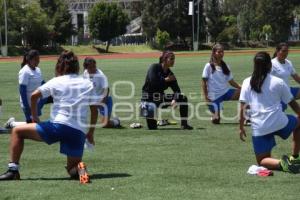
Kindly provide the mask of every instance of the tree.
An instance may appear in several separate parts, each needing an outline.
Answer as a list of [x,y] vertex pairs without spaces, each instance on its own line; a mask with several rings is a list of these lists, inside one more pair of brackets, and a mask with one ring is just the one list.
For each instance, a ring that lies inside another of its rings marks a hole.
[[224,21],[222,19],[223,12],[219,3],[219,0],[207,0],[206,13],[206,21],[208,29],[208,32],[212,38],[213,42],[216,42],[217,40],[218,35],[222,32],[225,27]]
[[66,43],[67,39],[76,33],[75,32],[74,27],[72,23],[72,17],[68,10],[67,4],[64,1],[60,0],[40,0],[40,4],[43,9],[47,14],[49,20],[48,24],[52,26],[52,30],[49,34],[49,39],[55,42],[55,43],[62,44]]
[[144,9],[142,13],[142,22],[143,30],[149,38],[153,38],[156,34],[156,30],[159,29],[163,31],[167,31],[172,39],[180,38],[184,40],[186,37],[191,35],[192,25],[190,16],[188,16],[188,1],[178,0],[148,0],[144,2]]
[[273,32],[272,33],[271,39],[272,39],[276,42],[287,41],[290,34],[290,28],[293,21],[293,11],[295,7],[295,3],[294,0],[266,0],[262,1],[258,1],[257,4],[256,14],[257,16],[257,22],[259,30],[261,31],[263,26],[268,23],[272,28]]
[[46,14],[37,2],[33,2],[24,6],[25,15],[23,21],[23,29],[24,29],[23,33],[25,38],[27,42],[32,48],[39,49],[44,45],[48,43],[48,34],[51,30],[51,27],[47,26],[48,18]]
[[107,3],[101,2],[99,3],[98,3],[90,10],[89,15],[88,21],[90,30],[90,32],[93,38],[103,41],[107,42],[106,51],[107,53],[108,51],[111,39],[123,34],[126,33],[126,27],[129,23],[129,20],[127,15],[115,3]]
[[217,39],[218,42],[227,42],[236,43],[238,39],[239,35],[237,25],[237,19],[235,16],[231,15],[227,16],[223,16],[222,19],[223,23],[224,21],[225,27],[222,31],[222,32],[218,34]]
[[170,39],[169,33],[165,31],[162,31],[158,29],[155,37],[155,41],[161,50],[162,49],[163,49],[169,41]]
[[[25,14],[24,10],[21,6],[25,4],[25,0],[6,0],[7,6],[7,13],[8,33],[8,44],[11,45],[21,45],[22,38],[21,29],[23,25],[23,21]],[[0,27],[2,38],[3,41],[4,39],[4,15],[2,7],[3,5],[3,0],[0,0]]]

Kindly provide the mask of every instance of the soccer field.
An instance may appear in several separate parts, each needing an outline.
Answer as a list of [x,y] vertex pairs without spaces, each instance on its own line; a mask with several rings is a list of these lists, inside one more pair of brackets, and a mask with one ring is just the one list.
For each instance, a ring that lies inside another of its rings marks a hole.
[[[178,55],[173,70],[177,78],[182,91],[187,95],[191,104],[190,109],[190,123],[195,129],[191,131],[180,130],[180,124],[166,126],[154,131],[147,130],[145,121],[138,116],[138,107],[142,87],[147,69],[150,64],[158,61],[158,58],[120,59],[109,59],[97,60],[98,67],[102,69],[108,78],[115,105],[115,115],[121,118],[122,129],[109,129],[97,128],[95,132],[96,145],[94,152],[84,152],[84,158],[91,176],[92,183],[87,185],[80,185],[78,181],[70,180],[64,168],[66,160],[65,156],[60,154],[58,143],[50,146],[43,143],[26,141],[25,147],[21,161],[21,181],[0,182],[0,199],[6,200],[27,199],[83,199],[112,200],[116,199],[131,200],[154,200],[213,199],[232,200],[251,199],[294,200],[299,198],[300,175],[296,175],[275,171],[274,176],[265,178],[248,175],[247,171],[249,166],[256,163],[251,144],[251,132],[248,126],[247,131],[248,136],[245,143],[241,142],[238,135],[237,110],[237,102],[224,102],[224,118],[221,125],[212,125],[201,95],[200,81],[204,65],[209,59],[209,55]],[[13,116],[20,121],[25,120],[19,104],[18,84],[17,77],[21,60],[17,62],[0,61],[0,96],[3,102],[3,109],[0,121],[2,125],[9,117]],[[253,54],[234,54],[226,55],[226,50],[224,60],[231,68],[235,80],[241,84],[244,79],[251,75]],[[9,134],[0,134],[0,174],[6,170],[9,159],[8,153],[9,139]],[[283,154],[289,154],[291,149],[291,138],[286,141],[279,139],[272,155],[279,157]],[[55,61],[47,61],[41,60],[40,65],[45,80],[51,79],[54,74]],[[296,70],[300,74],[300,54],[291,52],[288,58],[292,61]],[[140,122],[145,126],[141,129],[130,129],[129,125],[133,122]],[[43,110],[42,120],[48,119],[50,106],[46,105]],[[164,117],[171,119],[171,113],[164,113]],[[292,85],[297,85],[294,81],[290,81]]]

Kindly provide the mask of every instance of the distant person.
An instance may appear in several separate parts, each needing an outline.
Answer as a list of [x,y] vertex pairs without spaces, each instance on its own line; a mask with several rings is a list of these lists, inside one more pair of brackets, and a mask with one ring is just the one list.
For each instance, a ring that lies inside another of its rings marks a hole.
[[[162,108],[170,106],[174,108],[179,104],[179,108],[181,120],[181,129],[189,130],[194,129],[187,123],[188,111],[188,101],[187,97],[182,94],[176,78],[174,74],[170,68],[174,66],[175,60],[175,56],[173,52],[169,51],[164,51],[160,57],[159,62],[151,65],[148,70],[142,90],[142,96],[141,111],[146,119],[148,128],[152,130],[153,129],[157,129],[157,121],[154,117],[153,112],[158,108]],[[173,94],[165,94],[164,91],[170,87],[173,91]]]
[[[66,168],[69,174],[73,178],[79,178],[80,183],[89,183],[89,175],[87,174],[86,167],[82,160],[84,145],[86,138],[92,144],[94,144],[94,126],[97,120],[97,108],[95,105],[99,100],[92,97],[93,86],[92,82],[79,76],[79,63],[77,57],[71,52],[64,52],[60,55],[60,59],[64,61],[62,65],[64,70],[62,75],[54,78],[36,89],[31,96],[31,114],[33,123],[17,126],[12,131],[10,143],[10,161],[8,165],[8,171],[0,176],[0,180],[16,180],[20,179],[19,170],[20,166],[19,162],[24,148],[24,140],[28,139],[48,143],[49,145],[60,141],[60,153],[67,155],[67,164]],[[50,97],[50,94],[53,98],[53,103],[51,111],[51,120],[44,122],[40,122],[38,115],[38,99]],[[88,109],[90,108],[91,113],[89,130],[87,132],[88,122]]]
[[[203,94],[208,105],[210,112],[213,114],[212,119],[212,124],[220,124],[220,113],[222,109],[222,105],[223,101],[238,100],[240,92],[240,85],[234,81],[232,73],[228,65],[223,61],[224,53],[224,48],[221,44],[217,44],[213,46],[210,60],[205,66],[203,70],[202,77],[202,86]],[[235,89],[229,88],[228,82],[232,87],[237,88]]]
[[[289,78],[291,77],[298,83],[300,83],[300,77],[297,73],[291,61],[287,59],[289,48],[287,43],[281,43],[277,45],[276,50],[274,53],[272,61],[272,67],[271,74],[282,79],[288,86],[290,86],[289,82]],[[293,96],[296,100],[300,98],[300,88],[298,87],[290,87],[291,92]],[[283,103],[282,105],[284,111],[287,107],[287,105]]]
[[[298,104],[294,99],[289,88],[283,80],[270,74],[271,68],[272,67],[270,55],[265,52],[258,52],[254,58],[254,69],[251,77],[244,80],[241,91],[240,100],[240,139],[245,142],[246,133],[243,125],[244,123],[244,114],[246,105],[250,105],[252,136],[252,140],[254,151],[258,165],[265,167],[271,170],[281,170],[286,172],[297,173],[299,172],[300,162],[299,154],[300,146],[300,108]],[[280,160],[272,157],[271,152],[276,145],[275,136],[278,136],[285,140],[293,133],[292,154],[291,156],[283,155]],[[288,103],[298,116],[287,115],[282,111],[281,102]]]
[[103,128],[118,128],[122,125],[120,125],[120,120],[116,117],[111,119],[111,115],[113,106],[113,102],[112,98],[109,94],[109,87],[108,80],[106,76],[99,68],[97,69],[96,63],[95,59],[90,57],[86,57],[83,64],[84,68],[84,71],[83,76],[91,81],[94,85],[94,89],[93,94],[101,99],[99,103],[98,109],[99,113],[102,117],[101,116],[100,122]]

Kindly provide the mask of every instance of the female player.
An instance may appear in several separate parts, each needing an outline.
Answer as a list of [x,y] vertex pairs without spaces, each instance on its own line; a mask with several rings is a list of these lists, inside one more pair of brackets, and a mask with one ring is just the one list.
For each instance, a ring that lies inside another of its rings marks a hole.
[[[27,124],[32,122],[31,111],[31,99],[30,99],[32,92],[36,90],[39,86],[41,86],[44,82],[40,68],[38,66],[40,61],[39,52],[36,50],[31,50],[26,54],[24,56],[23,61],[21,65],[21,69],[19,72],[19,83],[20,101],[21,107],[23,110]],[[39,100],[38,105],[38,112],[39,116],[41,115],[41,111],[43,102]]]
[[[179,107],[181,120],[181,129],[185,129],[190,130],[194,128],[187,124],[188,110],[187,97],[182,94],[176,78],[174,74],[170,68],[174,66],[175,60],[175,56],[173,52],[169,51],[164,51],[159,59],[159,63],[152,64],[149,68],[146,77],[145,82],[142,89],[141,110],[144,117],[146,117],[147,125],[149,129],[157,129],[157,121],[153,115],[155,109],[160,107],[163,108],[169,106],[171,106],[175,108],[178,103]],[[170,87],[173,90],[174,94],[165,94],[164,91]]]
[[[92,144],[94,144],[94,126],[97,120],[97,106],[93,106],[100,101],[92,96],[93,86],[92,82],[79,76],[79,63],[77,57],[71,52],[63,52],[59,58],[64,61],[62,65],[64,69],[62,76],[56,77],[36,89],[31,96],[31,111],[33,123],[17,126],[12,131],[10,143],[10,161],[8,165],[8,171],[0,176],[0,180],[15,180],[20,179],[19,168],[19,164],[24,145],[24,140],[29,139],[52,144],[56,142],[60,142],[60,153],[67,155],[67,164],[66,168],[71,177],[79,177],[81,183],[89,183],[89,178],[84,163],[82,163],[82,158],[85,140],[86,139]],[[53,98],[53,102],[50,121],[40,122],[38,115],[38,99],[50,97],[50,94]],[[89,106],[91,111],[90,126],[87,132],[88,125],[87,120]]]
[[[299,118],[300,114],[300,108],[297,102],[294,100],[289,88],[283,80],[277,77],[270,75],[271,67],[272,67],[270,55],[265,52],[258,52],[254,58],[254,69],[251,77],[244,80],[241,91],[240,100],[241,104],[240,109],[240,140],[245,141],[246,135],[244,125],[244,113],[246,105],[250,105],[250,109],[253,146],[256,158],[258,164],[271,170],[275,169],[293,173],[299,173],[299,165],[300,133],[300,122]],[[284,140],[288,138],[293,132],[292,156],[289,157],[285,155],[280,160],[272,157],[271,152],[275,145],[276,147],[275,136],[278,136]],[[298,116],[286,115],[282,110],[281,105],[281,101],[291,106]]]
[[120,127],[120,120],[116,117],[111,119],[111,115],[112,111],[113,103],[112,97],[109,94],[109,87],[107,78],[105,74],[99,69],[97,69],[95,59],[90,57],[85,58],[83,65],[84,69],[84,71],[83,76],[93,82],[94,86],[94,95],[99,97],[101,100],[100,104],[98,108],[99,112],[102,117],[100,122],[103,128],[116,128]]
[[[205,100],[208,104],[209,110],[213,114],[212,119],[212,124],[220,124],[220,117],[221,103],[224,101],[234,100],[238,100],[240,92],[240,85],[234,81],[231,71],[227,64],[223,61],[224,53],[224,49],[222,45],[218,44],[213,46],[211,55],[210,62],[206,64],[203,70],[202,79],[202,87]],[[237,89],[230,89],[228,83],[232,86]]]
[[[289,86],[290,86],[289,82],[289,78],[291,77],[298,83],[300,83],[300,77],[296,72],[291,61],[287,59],[289,48],[287,43],[280,43],[276,48],[276,49],[273,56],[272,63],[272,67],[271,74],[280,78]],[[300,88],[298,87],[290,87],[291,92],[293,96],[296,100],[300,98]],[[282,105],[284,111],[287,107],[287,105],[283,103]]]

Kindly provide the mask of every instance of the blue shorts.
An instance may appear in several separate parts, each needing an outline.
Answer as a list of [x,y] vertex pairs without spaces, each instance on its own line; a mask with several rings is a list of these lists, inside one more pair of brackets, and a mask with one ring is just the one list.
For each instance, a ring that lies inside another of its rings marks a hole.
[[110,97],[109,95],[106,99],[106,100],[103,104],[98,107],[98,110],[101,116],[102,115],[104,117],[110,117],[112,112],[113,102],[111,95]]
[[227,101],[231,100],[232,97],[236,91],[236,89],[229,89],[224,95],[211,102],[208,106],[210,111],[213,113],[215,113],[215,111],[219,112],[221,109],[221,104],[223,101]]
[[[296,97],[300,90],[300,88],[292,87],[290,87],[290,91],[294,98],[296,98]],[[282,109],[284,112],[287,108],[287,104],[286,104],[282,102],[281,101]]]
[[275,135],[279,136],[280,137],[285,140],[286,139],[290,136],[294,129],[296,128],[298,121],[297,117],[291,115],[287,115],[288,119],[288,123],[284,128],[272,133],[262,136],[253,136],[252,139],[253,146],[255,154],[257,155],[265,153],[271,152],[272,148],[276,146]]
[[86,138],[85,134],[81,131],[77,129],[75,129],[66,125],[55,123],[49,122],[51,121],[45,121],[47,122],[42,122],[37,124],[36,127],[37,131],[42,139],[43,139],[43,141],[50,145],[51,144],[58,142],[60,142],[60,153],[73,157],[82,157],[83,153],[85,140]]

